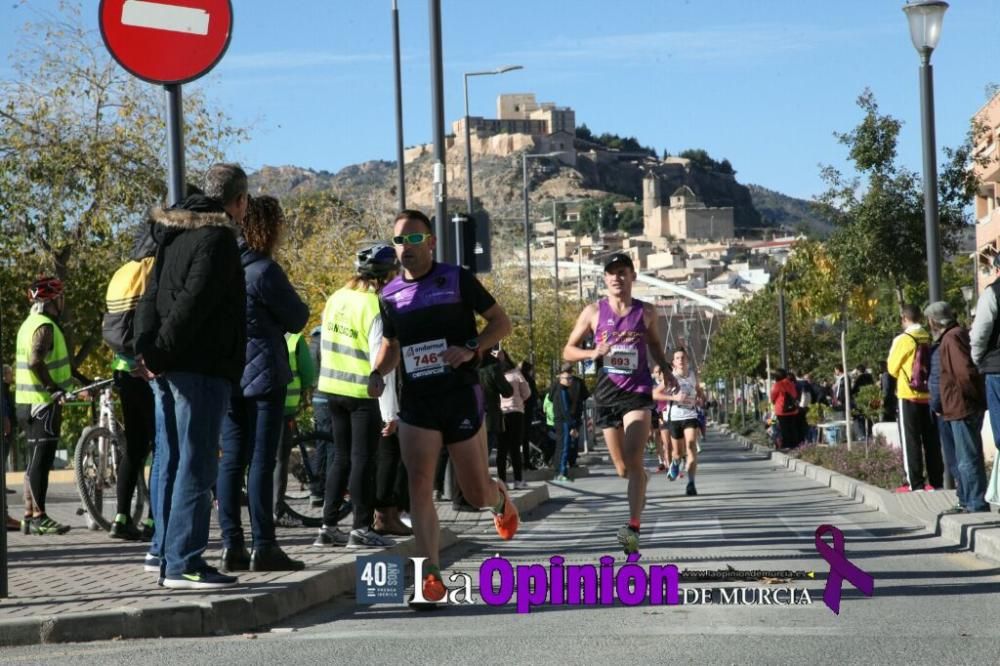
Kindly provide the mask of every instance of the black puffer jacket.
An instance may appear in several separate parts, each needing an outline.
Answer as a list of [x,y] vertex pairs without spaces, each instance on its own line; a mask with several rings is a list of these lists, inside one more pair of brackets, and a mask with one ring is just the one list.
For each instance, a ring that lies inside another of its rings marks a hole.
[[281,267],[270,257],[251,250],[241,242],[241,258],[246,280],[246,307],[247,331],[246,364],[240,385],[244,396],[264,396],[285,388],[292,378],[289,362],[289,354],[284,336],[286,332],[300,332],[309,318],[309,308],[300,298]]
[[154,373],[174,371],[196,373],[225,378],[235,383],[241,380],[245,363],[246,328],[244,275],[236,239],[237,229],[217,201],[195,194],[173,209],[153,211],[157,225],[154,231],[158,247],[155,263],[154,281],[139,304],[136,315],[136,351],[144,357],[147,367]]

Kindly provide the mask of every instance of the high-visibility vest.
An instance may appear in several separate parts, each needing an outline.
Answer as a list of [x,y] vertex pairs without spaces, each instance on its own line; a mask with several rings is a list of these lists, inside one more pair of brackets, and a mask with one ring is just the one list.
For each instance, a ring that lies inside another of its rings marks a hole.
[[297,348],[299,341],[303,338],[299,332],[294,334],[286,334],[286,339],[292,378],[287,387],[284,411],[286,415],[293,415],[297,413],[300,406],[302,385],[298,370]]
[[357,398],[368,398],[368,380],[372,370],[369,359],[370,354],[368,335],[375,318],[379,316],[378,295],[374,292],[341,288],[328,299],[323,315],[321,339],[321,364],[318,388],[321,392]]
[[15,404],[43,404],[51,401],[52,397],[28,365],[33,335],[41,325],[51,325],[53,330],[53,347],[46,357],[45,362],[52,380],[65,391],[71,387],[71,373],[70,358],[63,334],[58,325],[47,315],[32,312],[18,330],[16,345]]

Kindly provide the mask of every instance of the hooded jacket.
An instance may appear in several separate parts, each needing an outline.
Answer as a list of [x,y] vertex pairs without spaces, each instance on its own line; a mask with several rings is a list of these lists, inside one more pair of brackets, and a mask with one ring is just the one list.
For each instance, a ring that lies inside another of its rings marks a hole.
[[951,421],[964,419],[971,415],[981,415],[986,406],[984,381],[972,359],[968,332],[960,326],[952,325],[941,334],[937,351],[940,363],[939,387],[941,404],[941,413],[946,421]]
[[284,333],[300,331],[307,324],[309,308],[300,298],[281,267],[271,257],[252,250],[240,241],[241,258],[246,284],[246,316],[247,328],[246,363],[242,374],[241,387],[244,396],[263,396],[285,389],[292,378]]
[[237,229],[218,201],[201,195],[193,195],[172,209],[152,211],[156,225],[153,232],[157,245],[153,282],[140,302],[136,314],[136,349],[152,372],[189,372],[224,378],[236,383],[241,380],[245,363],[246,329],[246,298],[244,276],[237,240]]
[[916,391],[910,387],[909,382],[914,355],[918,344],[930,344],[932,338],[923,327],[917,324],[912,324],[901,334],[894,338],[887,361],[887,369],[890,375],[896,378],[896,394],[899,399],[926,404],[929,400],[929,393]]

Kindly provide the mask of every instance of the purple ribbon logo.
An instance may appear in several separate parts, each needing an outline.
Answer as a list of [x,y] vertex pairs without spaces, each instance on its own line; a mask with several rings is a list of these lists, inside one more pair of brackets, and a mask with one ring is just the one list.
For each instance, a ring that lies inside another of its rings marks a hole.
[[[845,579],[852,585],[868,597],[872,597],[874,590],[874,580],[873,576],[863,571],[850,562],[844,555],[844,536],[841,530],[834,526],[827,524],[818,527],[815,533],[815,546],[820,555],[830,566],[830,571],[824,593],[824,602],[834,613],[839,615],[842,583]],[[833,538],[833,546],[828,545],[823,538],[828,532]]]

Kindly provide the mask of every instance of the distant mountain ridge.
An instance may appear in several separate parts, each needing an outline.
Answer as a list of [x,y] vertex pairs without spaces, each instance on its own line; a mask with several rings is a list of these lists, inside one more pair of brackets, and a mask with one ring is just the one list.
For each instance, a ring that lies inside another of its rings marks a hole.
[[747,184],[754,206],[760,213],[765,224],[804,233],[808,236],[822,238],[829,236],[835,228],[832,222],[821,215],[817,210],[813,202],[789,196],[756,184]]
[[[708,206],[734,206],[736,229],[747,231],[782,226],[795,230],[808,230],[809,235],[826,236],[832,227],[812,210],[810,203],[755,185],[746,186],[737,182],[733,176],[692,167],[680,177],[675,169],[663,174],[662,191],[668,194],[681,185],[688,185]],[[267,193],[282,198],[318,191],[330,191],[343,200],[358,207],[392,211],[396,205],[396,162],[374,160],[348,166],[335,173],[292,166],[265,166],[250,176],[251,192]],[[536,161],[530,164],[530,195],[534,205],[550,206],[552,201],[620,196],[642,205],[642,176],[661,170],[655,161],[647,162],[579,159],[575,168],[553,161]],[[474,162],[474,193],[479,205],[498,221],[523,219],[523,179],[520,155],[479,155]],[[429,154],[406,164],[407,206],[433,209],[433,160]],[[464,210],[465,188],[464,157],[454,145],[448,155],[449,206]]]

